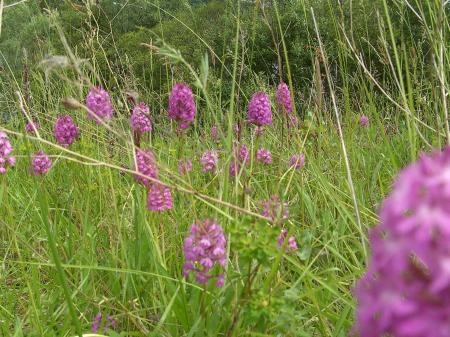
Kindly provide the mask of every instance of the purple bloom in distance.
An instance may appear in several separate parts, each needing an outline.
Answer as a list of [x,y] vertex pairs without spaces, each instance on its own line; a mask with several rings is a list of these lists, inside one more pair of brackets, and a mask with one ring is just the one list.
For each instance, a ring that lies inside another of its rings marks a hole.
[[191,88],[187,84],[183,83],[178,83],[173,86],[171,94],[169,98],[169,105],[168,110],[169,118],[174,119],[178,122],[181,129],[186,129],[194,120],[196,113],[196,107],[193,94]]
[[369,120],[367,116],[366,115],[362,115],[359,120],[359,124],[364,128],[368,128],[369,126]]
[[31,168],[35,176],[47,174],[50,169],[52,165],[52,161],[51,160],[43,151],[40,151],[33,155],[32,160],[32,166]]
[[186,175],[187,173],[192,171],[192,161],[188,159],[186,160],[180,160],[177,167],[179,174],[182,176]]
[[[159,170],[158,169],[155,156],[151,150],[146,150],[136,149],[136,165],[137,163],[136,171],[145,176],[153,178],[157,178]],[[151,180],[145,177],[139,175],[135,175],[135,179],[139,182],[148,187],[152,184]]]
[[54,128],[54,135],[58,144],[66,148],[70,146],[79,136],[79,129],[75,124],[73,120],[70,115],[66,115],[58,118],[55,123]]
[[270,101],[269,97],[266,93],[262,92],[256,92],[252,97],[249,104],[248,109],[248,122],[254,124],[258,126],[271,125],[272,123],[272,114]]
[[296,168],[294,169],[299,170],[304,167],[305,163],[305,158],[304,154],[297,154],[299,155],[295,155],[291,156],[290,161],[290,167],[292,168]]
[[[198,221],[191,226],[189,234],[184,241],[184,253],[185,261],[183,270],[183,274],[186,279],[191,271],[196,277],[197,283],[206,283],[212,278],[217,277],[216,284],[217,287],[222,287],[224,283],[224,278],[223,271],[226,265],[226,239],[222,227],[214,221],[208,219],[203,221]],[[218,275],[213,275],[212,270],[216,265],[220,270]]]
[[12,154],[13,148],[6,133],[0,131],[0,174],[5,174],[7,170],[7,168],[15,165],[16,159],[15,157],[10,155]]
[[152,126],[151,121],[149,115],[150,110],[149,108],[145,103],[141,102],[133,108],[132,114],[130,118],[130,123],[133,130],[141,134],[152,131]]
[[152,183],[149,188],[147,202],[147,206],[148,210],[153,211],[160,212],[174,208],[173,207],[173,201],[171,191],[169,187],[161,185],[162,184]]
[[95,120],[97,124],[101,124],[106,120],[111,119],[113,115],[113,109],[110,97],[108,92],[101,87],[92,87],[88,94],[86,98],[86,105],[89,109],[88,114],[88,118]]
[[25,129],[28,134],[34,134],[37,132],[35,131],[39,129],[39,124],[37,122],[33,121],[27,123]]
[[288,113],[292,113],[292,100],[289,88],[286,83],[282,82],[278,85],[276,96],[276,99],[277,103],[280,107],[281,108]]
[[272,158],[271,153],[269,150],[262,148],[257,150],[257,160],[262,163],[268,165],[272,163]]
[[210,151],[205,151],[200,160],[203,170],[203,172],[213,172],[217,169],[218,161],[218,154],[217,152],[213,150],[208,150]]

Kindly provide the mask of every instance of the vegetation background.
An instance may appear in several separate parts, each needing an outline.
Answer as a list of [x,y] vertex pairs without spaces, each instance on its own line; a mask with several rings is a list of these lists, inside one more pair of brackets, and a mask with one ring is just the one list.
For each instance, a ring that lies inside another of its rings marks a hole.
[[[448,106],[450,51],[449,1],[438,0],[211,0],[29,0],[0,0],[0,128],[12,131],[19,165],[0,179],[0,336],[70,336],[89,331],[95,314],[111,315],[117,322],[116,328],[104,334],[121,336],[347,336],[354,322],[355,301],[350,290],[366,266],[368,229],[377,223],[376,209],[387,194],[397,171],[424,152],[449,143]],[[255,150],[257,141],[245,122],[248,100],[255,91],[266,90],[272,97],[280,80],[289,83],[300,127],[287,131],[281,114],[275,117],[274,126],[267,131],[262,144],[274,154],[274,164],[265,170],[258,168],[234,181],[225,173],[230,161],[234,122],[242,126],[241,140]],[[131,174],[119,170],[133,165],[133,152],[128,124],[129,106],[125,92],[134,91],[151,107],[154,131],[144,143],[157,153],[165,180],[177,187],[174,210],[166,214],[152,214],[145,209],[145,191],[134,183]],[[182,280],[182,242],[191,223],[197,218],[216,217],[229,235],[229,265],[224,289],[204,288]],[[71,96],[83,102],[89,83],[102,84],[112,94],[116,113],[113,133],[89,123],[81,112],[62,106],[61,99]],[[258,202],[276,193],[290,204],[289,230],[298,238],[299,251],[281,258],[274,244],[278,232],[257,218]],[[167,99],[174,81],[193,83],[199,114],[186,139],[177,139],[174,125],[167,120]],[[84,136],[69,152],[52,147],[52,123],[61,112],[74,114]],[[28,174],[29,154],[40,148],[52,151],[55,166],[47,177],[39,179]],[[218,147],[225,167],[212,177],[201,174],[198,159],[203,150]],[[25,112],[42,125],[42,139],[24,137]],[[194,173],[187,179],[175,175],[179,155],[194,159]],[[305,152],[307,166],[299,173],[288,168],[289,155]],[[219,124],[223,138],[218,146],[210,137],[209,129]],[[369,115],[370,126],[367,130],[358,125],[360,115]]]

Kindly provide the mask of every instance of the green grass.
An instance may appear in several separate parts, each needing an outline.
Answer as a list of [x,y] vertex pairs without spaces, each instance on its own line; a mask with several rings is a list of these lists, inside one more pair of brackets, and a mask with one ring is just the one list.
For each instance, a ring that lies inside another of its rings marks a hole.
[[[96,313],[113,316],[118,324],[110,336],[346,336],[353,326],[356,303],[350,291],[365,269],[364,243],[369,229],[377,223],[377,210],[399,170],[424,151],[446,144],[443,100],[431,104],[432,91],[423,90],[427,77],[407,62],[409,56],[405,50],[392,49],[392,78],[381,82],[384,94],[363,69],[362,61],[350,87],[346,63],[355,58],[346,27],[335,26],[343,35],[337,43],[340,59],[334,60],[336,83],[330,89],[324,80],[323,91],[312,91],[311,100],[295,95],[301,122],[298,128],[285,130],[281,115],[273,105],[274,125],[268,128],[261,140],[256,140],[251,127],[242,123],[242,140],[255,154],[257,146],[272,150],[273,165],[265,167],[252,163],[237,180],[228,175],[233,143],[233,124],[246,118],[247,92],[264,90],[270,93],[273,103],[276,88],[258,73],[245,83],[241,82],[242,51],[240,7],[232,8],[236,18],[235,38],[230,39],[232,62],[219,62],[219,73],[229,78],[230,92],[218,85],[207,56],[197,65],[191,65],[172,47],[159,40],[151,57],[162,57],[186,71],[197,94],[198,117],[183,139],[177,136],[176,126],[164,117],[168,92],[155,92],[143,86],[134,77],[122,78],[111,69],[111,74],[96,74],[96,58],[90,60],[93,68],[73,62],[71,67],[52,72],[47,80],[38,67],[31,71],[33,105],[24,108],[41,123],[40,138],[24,136],[24,118],[18,114],[0,128],[9,132],[18,159],[16,166],[0,179],[0,336],[72,336],[89,333]],[[133,179],[133,146],[128,124],[128,109],[123,91],[127,87],[137,88],[143,100],[151,106],[155,130],[142,143],[157,154],[161,180],[173,188],[174,209],[160,214],[146,210],[146,190]],[[196,284],[193,278],[183,280],[183,240],[195,219],[215,218],[223,227],[228,237],[228,261],[225,285],[222,289]],[[89,82],[98,76],[115,78],[110,88],[117,114],[109,129],[89,122],[83,109],[66,109],[60,102],[63,97],[74,97],[82,102],[89,83],[79,90],[77,78]],[[299,251],[282,255],[276,247],[276,238],[280,231],[259,217],[259,202],[276,194],[289,203],[290,216],[286,226],[297,239]],[[53,145],[52,126],[58,113],[70,113],[81,128],[82,136],[68,151]],[[40,149],[52,155],[54,166],[46,177],[35,177],[29,174],[30,154]],[[14,113],[18,108],[16,91],[22,93],[22,83],[11,74],[0,82],[8,87],[2,95],[2,105]],[[203,174],[198,159],[207,149],[219,149],[219,171],[214,174]],[[188,175],[180,178],[176,168],[180,154],[193,160],[194,170]],[[279,58],[285,63],[288,83],[294,90],[286,44],[282,38]],[[307,157],[304,169],[296,171],[289,168],[289,157],[302,152]],[[217,145],[208,132],[214,123],[221,127],[221,140]],[[331,92],[336,95],[336,106],[342,127],[342,139],[337,131],[336,115],[330,97]],[[395,31],[387,20],[386,49],[393,43]],[[370,127],[366,130],[357,124],[360,114],[369,115]],[[448,49],[444,49],[441,62],[435,69],[438,73],[450,60]],[[427,28],[430,35],[443,27],[433,21]],[[273,30],[283,30],[277,8]],[[346,159],[350,169],[354,193],[350,187]],[[315,103],[319,97],[325,101],[319,110]],[[65,44],[66,54],[70,56],[71,46]],[[359,208],[360,224],[356,215],[355,203]],[[318,37],[314,31],[310,31],[312,41]],[[385,19],[392,16],[386,7]],[[92,40],[92,48],[102,49]]]

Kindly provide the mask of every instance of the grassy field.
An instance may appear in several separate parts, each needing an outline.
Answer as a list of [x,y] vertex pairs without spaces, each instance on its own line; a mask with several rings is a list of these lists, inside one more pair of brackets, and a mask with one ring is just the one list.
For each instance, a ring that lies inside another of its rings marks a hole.
[[[234,4],[234,36],[230,40],[232,62],[215,61],[219,72],[210,73],[211,52],[197,64],[190,64],[171,46],[161,39],[148,48],[149,59],[165,59],[171,84],[184,80],[193,88],[198,112],[194,122],[185,132],[179,132],[176,122],[166,116],[171,85],[158,93],[138,81],[131,71],[126,79],[115,73],[99,74],[96,56],[83,61],[66,41],[57,16],[52,17],[64,49],[64,66],[53,57],[31,69],[25,81],[6,69],[0,80],[2,109],[10,116],[0,126],[10,138],[18,162],[0,177],[0,336],[266,336],[348,336],[354,323],[356,301],[351,293],[357,279],[364,273],[370,252],[366,232],[378,222],[377,210],[400,169],[418,158],[421,152],[443,147],[448,141],[447,101],[445,94],[450,58],[448,40],[436,38],[442,32],[448,33],[448,17],[440,23],[437,8],[429,19],[424,15],[423,30],[429,33],[434,63],[426,63],[424,52],[396,42],[390,19],[397,12],[381,11],[380,45],[386,50],[389,79],[373,74],[352,40],[349,27],[336,27],[342,38],[334,45],[341,59],[327,59],[328,45],[321,45],[321,22],[309,33],[319,55],[310,61],[315,73],[307,92],[294,89],[284,38],[279,41],[279,56],[287,70],[283,77],[293,93],[296,114],[300,120],[297,126],[286,127],[285,115],[276,104],[277,84],[256,73],[244,84],[240,76],[244,64],[239,5]],[[223,228],[228,245],[224,287],[216,288],[213,281],[200,285],[192,276],[183,279],[183,243],[192,224],[202,219],[214,219]],[[153,130],[141,139],[141,148],[154,150],[160,172],[158,179],[172,189],[173,209],[158,213],[147,210],[147,189],[133,178],[135,145],[129,123],[128,90],[135,90],[150,107]],[[285,252],[276,245],[282,226],[261,216],[261,202],[275,195],[288,204],[289,216],[283,226],[296,238],[298,250]],[[115,118],[101,126],[86,118],[85,97],[92,85],[103,85],[111,93]],[[253,92],[264,91],[271,97],[273,121],[258,138],[254,127],[246,122],[248,102]],[[70,114],[80,129],[81,137],[66,149],[56,144],[52,129],[57,116]],[[48,174],[39,177],[30,173],[30,155],[42,149],[54,162]],[[251,158],[236,177],[229,175],[229,167],[234,161],[234,145],[247,144]],[[207,149],[220,153],[216,172],[203,172],[200,159]],[[272,165],[263,165],[255,160],[259,147],[272,151]],[[183,177],[177,170],[179,159],[192,159],[193,170]],[[290,156],[304,153],[305,165],[299,171],[289,166]],[[29,118],[40,121],[39,135],[24,133]],[[187,73],[182,79],[170,72],[172,63]],[[345,63],[351,58],[358,69],[350,74]],[[100,313],[102,320],[96,335],[92,325]],[[368,128],[359,125],[361,115],[369,116]],[[219,140],[212,138],[211,127],[218,126]],[[98,53],[102,47],[92,37],[92,48]],[[314,12],[307,10],[307,20],[314,24]],[[69,96],[82,103],[63,104]],[[27,99],[27,89],[32,93],[32,105]],[[240,125],[239,136],[235,131],[235,123]],[[274,29],[283,29],[277,20]],[[229,77],[228,86],[220,86]]]

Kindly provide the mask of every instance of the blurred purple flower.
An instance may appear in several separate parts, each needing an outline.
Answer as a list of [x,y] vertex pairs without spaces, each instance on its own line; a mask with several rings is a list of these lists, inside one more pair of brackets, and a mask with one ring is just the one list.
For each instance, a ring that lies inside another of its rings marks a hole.
[[0,174],[5,174],[7,170],[7,167],[10,167],[15,165],[16,159],[15,157],[10,155],[12,153],[13,149],[13,148],[6,133],[0,131]]
[[187,84],[183,83],[177,83],[173,86],[171,94],[169,98],[169,106],[168,110],[169,118],[174,119],[178,122],[181,129],[186,129],[194,120],[196,113],[196,107],[193,94],[191,88]]
[[[183,269],[183,274],[186,279],[191,271],[194,274],[198,283],[206,283],[212,278],[217,277],[216,284],[217,287],[222,287],[224,283],[224,276],[223,272],[226,265],[226,239],[222,227],[213,221],[207,219],[203,221],[198,221],[191,226],[189,234],[184,241],[184,253],[185,261]],[[212,272],[216,265],[220,270],[218,275],[213,275]]]
[[288,219],[289,217],[288,203],[284,202],[282,203],[277,195],[273,195],[267,200],[261,201],[262,210],[261,214],[275,223],[281,223]]
[[262,92],[256,92],[252,97],[249,104],[248,109],[248,122],[254,124],[258,126],[271,125],[272,123],[272,114],[270,101],[269,97],[266,93]]
[[152,183],[149,188],[147,202],[147,206],[148,210],[157,212],[161,212],[167,210],[173,209],[173,201],[171,192],[170,188],[156,183]]
[[34,134],[37,132],[35,131],[39,129],[39,124],[37,122],[33,121],[27,123],[25,129],[28,134]]
[[368,128],[369,126],[369,120],[367,116],[366,115],[362,115],[359,120],[360,127],[361,126],[365,128]]
[[89,110],[88,113],[88,119],[93,119],[97,124],[101,124],[107,120],[112,118],[113,114],[113,109],[110,97],[107,91],[100,87],[92,87],[87,96],[86,97],[86,105]]
[[211,137],[214,142],[217,142],[218,140],[218,128],[215,124],[211,129]]
[[103,322],[104,324],[103,330],[102,328],[103,333],[107,333],[110,329],[114,329],[115,328],[117,323],[115,319],[108,315],[106,317],[104,321],[102,315],[103,314],[99,313],[94,317],[94,319],[91,327],[92,333],[96,333],[100,332],[100,329],[102,325]]
[[276,95],[276,100],[279,107],[288,113],[292,113],[292,100],[289,88],[284,82],[281,82],[278,86],[277,92]]
[[32,156],[32,164],[31,168],[35,176],[47,174],[50,169],[52,165],[52,161],[51,160],[43,151],[38,152]]
[[305,164],[305,158],[304,154],[298,154],[291,156],[290,161],[290,167],[292,168],[296,168],[294,169],[299,170],[303,168]]
[[380,224],[371,230],[369,238],[372,251],[372,255],[369,261],[366,274],[358,281],[354,292],[358,301],[355,330],[360,336],[371,337],[385,336],[408,337],[450,337],[450,248],[448,244],[450,238],[450,147],[444,151],[422,156],[419,160],[402,170],[398,176],[391,193],[384,201],[380,210]]
[[132,114],[130,118],[130,123],[133,130],[141,134],[152,131],[152,125],[151,120],[149,114],[150,110],[148,106],[143,102],[141,102],[133,108]]
[[71,116],[70,115],[66,115],[58,118],[55,123],[54,128],[54,135],[58,144],[66,148],[70,146],[79,136],[79,128],[75,124]]
[[213,150],[208,150],[210,151],[205,151],[200,160],[203,170],[203,172],[215,172],[217,168],[218,162],[218,155],[217,151]]
[[[148,177],[157,178],[159,171],[156,163],[156,159],[154,153],[150,150],[146,150],[136,149],[136,165],[137,163],[136,171]],[[139,182],[148,187],[152,184],[151,180],[145,177],[139,175],[135,175],[135,179]]]
[[286,239],[288,240],[287,246],[286,247],[286,251],[290,252],[295,251],[298,249],[297,243],[295,238],[294,236],[290,236],[288,239],[288,230],[286,229],[282,229],[277,241],[278,248],[281,249],[284,244]]
[[257,150],[257,160],[262,163],[268,165],[272,163],[272,158],[271,153],[269,150],[262,148]]
[[183,159],[179,161],[177,168],[180,175],[183,176],[192,171],[192,161],[188,159],[187,160],[183,160]]

